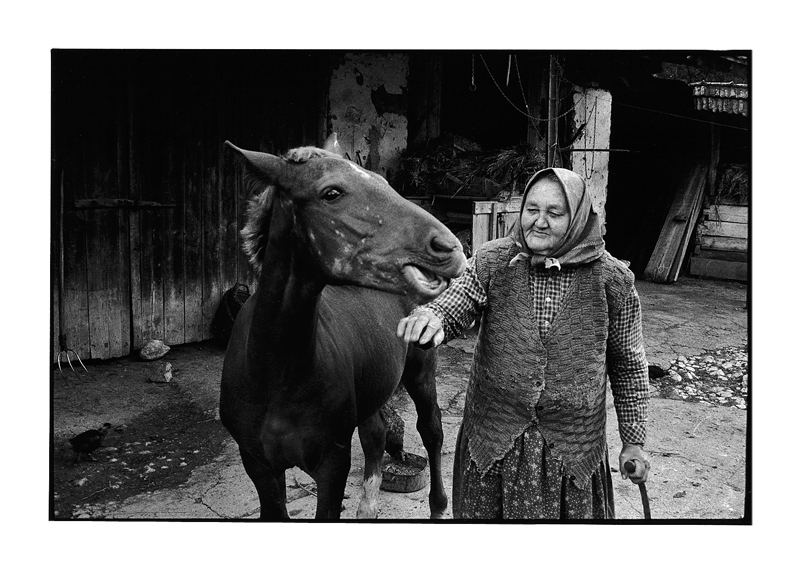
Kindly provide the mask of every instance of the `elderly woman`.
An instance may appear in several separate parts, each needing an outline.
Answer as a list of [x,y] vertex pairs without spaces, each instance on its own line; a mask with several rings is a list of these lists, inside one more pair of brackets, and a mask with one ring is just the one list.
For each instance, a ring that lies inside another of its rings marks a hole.
[[[409,342],[437,345],[454,337],[480,317],[481,323],[454,462],[453,511],[456,519],[609,519],[614,517],[613,493],[606,441],[606,374],[610,378],[623,446],[619,459],[620,474],[636,483],[646,481],[650,465],[644,447],[648,397],[648,374],[642,336],[639,300],[629,268],[605,251],[598,218],[581,177],[569,170],[551,167],[535,174],[526,185],[519,220],[509,236],[484,244],[469,261],[468,270],[432,303],[418,308],[398,324],[398,336]],[[636,471],[626,473],[625,462],[634,461]]]

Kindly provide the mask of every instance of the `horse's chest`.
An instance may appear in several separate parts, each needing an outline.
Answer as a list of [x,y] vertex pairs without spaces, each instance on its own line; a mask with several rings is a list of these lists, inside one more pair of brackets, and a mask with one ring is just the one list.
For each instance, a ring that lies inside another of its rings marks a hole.
[[297,466],[308,472],[314,469],[318,465],[322,452],[332,444],[341,443],[349,448],[349,437],[352,431],[348,432],[332,422],[330,418],[312,408],[303,413],[297,413],[295,408],[277,413],[267,413],[261,426],[260,439],[265,456],[276,466],[290,467]]

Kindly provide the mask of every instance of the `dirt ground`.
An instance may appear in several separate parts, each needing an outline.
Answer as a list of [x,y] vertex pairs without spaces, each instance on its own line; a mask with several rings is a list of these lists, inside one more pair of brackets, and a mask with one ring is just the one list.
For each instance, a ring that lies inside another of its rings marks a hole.
[[[148,363],[132,357],[88,364],[89,372],[65,370],[63,376],[56,371],[53,378],[53,422],[54,432],[53,465],[53,505],[55,518],[71,517],[78,506],[86,504],[110,503],[138,494],[144,494],[185,483],[193,469],[210,461],[221,452],[229,435],[218,421],[213,408],[203,409],[200,402],[188,393],[181,381],[190,381],[199,388],[211,388],[218,383],[223,351],[210,343],[173,347],[167,357],[174,366],[174,378],[168,383],[154,383],[147,380]],[[113,426],[99,449],[93,453],[97,462],[81,461],[76,464],[68,439],[83,430],[101,427],[106,421]]]
[[[236,446],[217,418],[217,394],[224,350],[210,343],[175,346],[165,358],[173,365],[174,378],[168,383],[147,382],[148,363],[133,357],[89,364],[90,375],[54,374],[52,390],[53,436],[53,516],[57,521],[75,518],[120,518],[193,519],[254,518],[259,507],[255,491],[243,471]],[[739,519],[744,514],[747,375],[745,288],[739,284],[685,280],[683,285],[667,286],[641,285],[646,344],[651,363],[656,361],[670,374],[652,381],[648,448],[653,466],[649,490],[654,518],[709,519]],[[443,458],[445,490],[450,495],[454,446],[463,411],[464,396],[475,343],[474,332],[440,347],[437,385],[445,435]],[[426,519],[428,487],[412,493],[381,492],[379,518]],[[287,508],[292,518],[312,519],[316,502],[314,481],[300,470],[287,471]],[[95,452],[96,462],[74,463],[67,439],[81,431],[109,422],[112,426],[102,448]],[[614,475],[617,518],[642,519],[638,488]],[[354,518],[359,499],[363,459],[356,434],[353,439],[353,457],[342,518]],[[416,430],[413,404],[403,391],[390,401],[405,422],[405,450],[425,454]],[[619,443],[611,397],[608,402],[608,431],[611,465],[615,473]],[[686,374],[697,365],[695,379]]]

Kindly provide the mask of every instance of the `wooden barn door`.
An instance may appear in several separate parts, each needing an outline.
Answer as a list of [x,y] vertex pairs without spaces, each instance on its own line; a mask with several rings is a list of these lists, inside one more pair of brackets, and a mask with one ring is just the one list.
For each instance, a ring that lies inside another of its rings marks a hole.
[[[130,292],[128,214],[109,198],[128,199],[128,167],[125,161],[125,92],[119,90],[119,77],[84,61],[80,67],[67,66],[57,54],[53,56],[54,67],[63,65],[67,72],[53,77],[53,159],[51,177],[52,216],[53,346],[54,354],[59,352],[59,335],[63,333],[66,346],[80,354],[83,359],[101,359],[130,353]],[[63,249],[64,290],[59,289],[58,281],[61,249]],[[83,88],[87,75],[99,78],[90,91]],[[59,240],[63,227],[63,246]],[[60,211],[63,196],[63,219]]]
[[[314,69],[317,64],[328,69],[315,54],[136,52],[122,55],[114,52],[55,52],[53,59],[53,331],[52,345],[56,354],[61,323],[67,344],[85,359],[104,359],[128,355],[153,338],[174,345],[210,339],[210,325],[224,291],[239,282],[255,287],[255,279],[240,246],[239,230],[244,226],[247,199],[240,166],[222,148],[227,138],[246,148],[278,153],[297,145],[317,143],[320,116],[318,102],[325,76]],[[62,180],[64,191],[65,289],[58,293],[58,206]],[[63,317],[59,317],[58,295],[62,296]]]

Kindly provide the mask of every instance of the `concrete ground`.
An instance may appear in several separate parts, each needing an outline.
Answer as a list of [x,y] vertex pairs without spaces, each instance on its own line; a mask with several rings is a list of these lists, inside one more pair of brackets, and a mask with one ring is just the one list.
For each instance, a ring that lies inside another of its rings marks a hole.
[[[746,409],[654,397],[651,402],[648,444],[652,466],[648,487],[654,519],[738,519],[744,515],[745,477]],[[675,285],[636,283],[642,301],[646,347],[649,360],[666,368],[680,355],[687,357],[727,347],[747,347],[746,285],[682,278]],[[194,469],[186,483],[110,503],[83,506],[75,515],[81,517],[182,519],[252,518],[258,514],[257,496],[242,467],[235,444],[229,439],[216,459]],[[439,402],[442,408],[445,439],[443,453],[446,491],[451,493],[454,444],[461,418],[467,374],[474,346],[474,337],[456,340],[442,348],[438,380]],[[427,488],[408,494],[381,492],[379,518],[400,519],[424,519],[428,517]],[[288,511],[293,518],[312,518],[316,501],[313,480],[298,469],[287,472]],[[643,518],[638,487],[614,474],[617,517],[624,519]],[[352,469],[348,480],[343,518],[354,518],[359,499],[363,458],[357,436],[353,437]],[[406,422],[405,449],[419,454],[425,452],[415,429],[415,416],[409,398],[401,396],[393,403]],[[202,409],[215,412],[217,391],[213,377],[198,386],[186,381],[179,383]],[[620,447],[614,410],[609,399],[608,428],[611,464],[615,468]],[[220,353],[211,359],[220,362]]]

